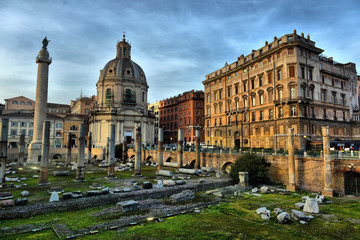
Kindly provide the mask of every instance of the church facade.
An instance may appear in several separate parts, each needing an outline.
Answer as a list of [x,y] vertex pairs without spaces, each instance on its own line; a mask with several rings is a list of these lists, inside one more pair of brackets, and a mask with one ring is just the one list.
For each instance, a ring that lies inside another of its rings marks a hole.
[[110,126],[114,123],[116,132],[115,137],[115,144],[122,143],[125,139],[128,144],[133,142],[135,138],[135,127],[141,127],[142,141],[143,144],[152,144],[154,140],[154,123],[155,117],[152,112],[147,109],[147,99],[148,87],[145,74],[142,68],[131,59],[131,46],[126,40],[124,35],[122,41],[117,42],[116,49],[116,58],[109,61],[100,72],[99,79],[97,83],[97,96],[89,118],[89,131],[92,132],[92,143],[94,147],[105,147],[110,136]]

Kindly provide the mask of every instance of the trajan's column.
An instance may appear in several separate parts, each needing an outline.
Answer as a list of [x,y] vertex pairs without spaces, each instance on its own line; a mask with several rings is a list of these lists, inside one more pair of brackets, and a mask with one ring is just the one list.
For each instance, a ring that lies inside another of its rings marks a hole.
[[28,151],[28,156],[27,163],[38,163],[38,158],[41,154],[42,135],[43,123],[46,119],[47,107],[48,85],[48,77],[49,65],[51,64],[52,60],[47,50],[47,46],[49,42],[46,37],[42,40],[43,46],[40,51],[36,59],[36,63],[38,64],[37,81],[36,90],[35,105],[34,122],[33,139],[29,146]]

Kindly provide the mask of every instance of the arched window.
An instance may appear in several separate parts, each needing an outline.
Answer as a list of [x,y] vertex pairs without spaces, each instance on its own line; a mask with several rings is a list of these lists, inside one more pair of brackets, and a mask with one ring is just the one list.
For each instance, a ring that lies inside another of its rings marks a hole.
[[112,102],[112,96],[111,89],[107,89],[106,92],[105,99],[105,103],[107,107],[110,107]]
[[26,102],[22,101],[21,100],[20,105],[25,105],[25,103]]
[[31,102],[27,102],[27,105],[30,106],[33,104]]
[[18,102],[19,101],[14,100],[13,102],[12,100],[12,104],[16,104],[17,106]]
[[70,130],[75,131],[79,130],[78,129],[75,125],[72,125],[70,128]]
[[142,102],[145,102],[145,92],[142,92]]

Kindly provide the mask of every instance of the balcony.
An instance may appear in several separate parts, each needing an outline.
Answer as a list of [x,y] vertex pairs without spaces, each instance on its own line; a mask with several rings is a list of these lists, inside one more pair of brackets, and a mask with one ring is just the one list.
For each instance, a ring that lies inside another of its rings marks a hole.
[[225,111],[226,115],[232,115],[242,113],[244,112],[249,108],[245,107],[240,107],[242,108],[233,109]]
[[283,104],[296,103],[296,102],[303,103],[308,103],[313,100],[309,97],[305,97],[297,96],[299,97],[289,98],[291,97],[287,98],[283,98],[280,100],[274,100],[275,105]]

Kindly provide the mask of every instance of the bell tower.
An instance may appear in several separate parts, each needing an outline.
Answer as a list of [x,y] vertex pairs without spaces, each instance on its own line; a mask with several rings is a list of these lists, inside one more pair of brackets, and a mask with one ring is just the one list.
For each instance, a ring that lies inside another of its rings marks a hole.
[[123,38],[122,41],[118,41],[117,46],[116,44],[117,52],[116,58],[131,58],[131,45],[127,42],[125,38],[125,34],[123,34]]

